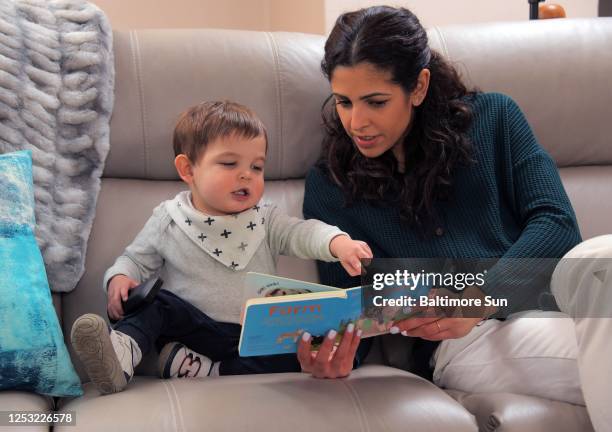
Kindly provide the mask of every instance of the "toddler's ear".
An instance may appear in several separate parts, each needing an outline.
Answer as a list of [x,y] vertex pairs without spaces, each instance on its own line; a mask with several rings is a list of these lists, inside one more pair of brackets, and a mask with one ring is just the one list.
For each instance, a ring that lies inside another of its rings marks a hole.
[[190,161],[188,157],[184,154],[180,154],[175,158],[174,163],[177,171],[179,175],[183,181],[190,185],[193,181],[193,175],[192,166]]

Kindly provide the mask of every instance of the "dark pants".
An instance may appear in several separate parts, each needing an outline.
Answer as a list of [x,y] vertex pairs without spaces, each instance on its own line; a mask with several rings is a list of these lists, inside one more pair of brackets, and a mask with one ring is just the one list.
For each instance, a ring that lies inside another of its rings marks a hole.
[[239,357],[238,348],[241,326],[233,323],[216,322],[198,309],[169,291],[161,290],[152,303],[145,305],[116,323],[114,329],[131,336],[138,344],[144,357],[154,346],[158,351],[168,342],[176,341],[216,362],[220,360],[219,375],[233,375],[267,373],[299,372],[301,368],[295,354],[252,357]]

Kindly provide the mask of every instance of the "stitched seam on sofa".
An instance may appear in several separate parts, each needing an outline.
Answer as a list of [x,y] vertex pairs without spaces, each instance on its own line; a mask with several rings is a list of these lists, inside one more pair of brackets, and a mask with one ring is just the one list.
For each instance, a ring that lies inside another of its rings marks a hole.
[[451,60],[448,48],[447,43],[439,27],[435,26],[434,29],[433,29],[438,36],[440,40],[442,49],[443,49],[443,54],[446,59],[450,62]]
[[174,396],[176,403],[177,418],[178,418],[180,425],[180,430],[185,432],[186,428],[184,422],[184,417],[182,413],[182,409],[178,394],[176,391],[176,387],[171,383],[170,382],[170,387]]
[[351,385],[349,380],[342,379],[338,381],[340,381],[345,387],[348,391],[349,395],[353,402],[353,404],[356,408],[357,413],[359,418],[359,422],[361,425],[361,430],[364,431],[370,432],[369,424],[365,415],[364,408],[357,393]]
[[146,129],[146,110],[144,92],[142,77],[141,54],[138,37],[136,31],[130,31],[130,39],[132,47],[131,51],[132,53],[133,64],[136,75],[138,96],[138,100],[140,104],[141,127],[143,144],[143,155],[144,177],[148,179],[148,154],[147,147],[148,143]]
[[282,92],[280,74],[280,63],[278,51],[278,47],[272,33],[266,31],[266,35],[269,41],[272,53],[274,64],[275,77],[274,81],[276,90],[277,108],[276,114],[277,126],[277,147],[279,175],[279,178],[283,178],[283,147],[282,124]]
[[478,367],[488,366],[492,364],[500,363],[530,361],[536,359],[551,359],[560,361],[571,362],[577,362],[577,358],[565,357],[543,356],[531,356],[529,357],[520,357],[512,358],[502,357],[498,359],[486,362],[482,362],[465,364],[459,364],[451,362],[444,368],[461,368],[465,369],[469,368]]
[[172,418],[175,425],[175,430],[179,431],[183,431],[185,430],[183,421],[182,416],[182,412],[180,412],[180,405],[178,401],[178,397],[173,385],[169,380],[162,380],[162,384],[163,384],[167,394]]

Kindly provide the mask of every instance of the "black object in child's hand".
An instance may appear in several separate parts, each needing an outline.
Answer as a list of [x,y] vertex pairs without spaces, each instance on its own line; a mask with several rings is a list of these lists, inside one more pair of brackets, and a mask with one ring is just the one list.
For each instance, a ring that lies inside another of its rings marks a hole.
[[151,303],[158,293],[164,281],[158,277],[148,280],[132,289],[128,293],[128,299],[122,302],[123,311],[125,315],[129,314],[135,311],[145,304]]

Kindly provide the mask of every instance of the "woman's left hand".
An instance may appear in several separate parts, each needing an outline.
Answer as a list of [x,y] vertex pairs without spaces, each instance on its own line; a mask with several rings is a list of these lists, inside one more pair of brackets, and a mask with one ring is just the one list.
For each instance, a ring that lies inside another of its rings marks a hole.
[[[391,333],[399,333],[405,336],[418,337],[428,340],[436,341],[459,338],[467,335],[478,324],[496,311],[496,307],[486,306],[469,306],[465,307],[445,307],[441,308],[431,307],[426,309],[420,317],[410,318],[395,323],[394,328],[391,329]],[[431,297],[439,296],[445,298],[481,299],[481,305],[484,294],[477,287],[468,287],[459,295],[443,289],[436,290],[431,293]]]
[[311,346],[312,338],[309,334],[305,333],[306,336],[300,339],[298,346],[297,356],[302,368],[302,372],[311,373],[314,378],[339,378],[348,376],[352,370],[355,356],[360,342],[361,330],[355,330],[354,325],[349,324],[337,349],[334,347],[337,333],[335,330],[331,330],[322,342],[318,352],[311,352]]
[[448,339],[460,338],[467,335],[483,318],[456,318],[434,317],[426,318],[411,318],[395,323],[395,325],[398,329],[391,332],[400,333],[404,336],[419,337],[426,340],[437,341]]

